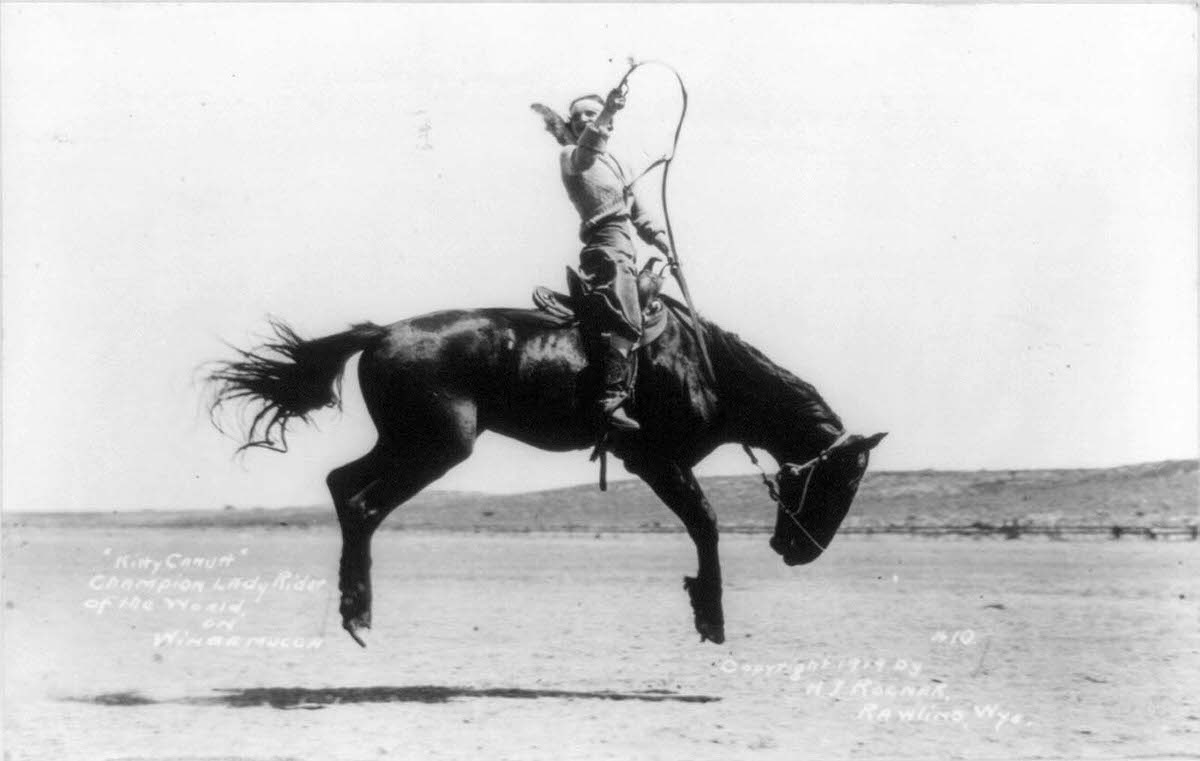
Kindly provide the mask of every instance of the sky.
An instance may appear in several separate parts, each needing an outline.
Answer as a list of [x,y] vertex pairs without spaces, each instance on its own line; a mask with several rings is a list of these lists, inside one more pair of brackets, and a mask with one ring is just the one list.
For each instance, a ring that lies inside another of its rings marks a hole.
[[[262,337],[269,314],[312,337],[367,319],[384,323],[442,308],[526,305],[533,285],[559,285],[578,252],[577,221],[557,174],[556,145],[527,106],[538,100],[563,111],[571,97],[615,86],[630,58],[664,60],[680,71],[691,99],[668,194],[676,242],[699,310],[814,385],[854,432],[891,432],[872,457],[876,469],[1101,467],[1197,455],[1197,15],[1190,5],[781,5],[11,4],[0,5],[0,163],[3,263],[3,507],[7,510],[92,510],[324,504],[326,472],[368,450],[374,439],[350,364],[342,413],[326,411],[290,437],[292,452],[233,455],[236,443],[211,429],[198,367]],[[472,456],[434,488],[513,493],[595,481],[585,452],[552,455],[485,433]],[[637,164],[668,148],[680,97],[668,71],[647,67],[635,73],[613,146]],[[741,449],[726,446],[701,465],[700,474],[751,472]],[[657,174],[640,189],[657,197]]]

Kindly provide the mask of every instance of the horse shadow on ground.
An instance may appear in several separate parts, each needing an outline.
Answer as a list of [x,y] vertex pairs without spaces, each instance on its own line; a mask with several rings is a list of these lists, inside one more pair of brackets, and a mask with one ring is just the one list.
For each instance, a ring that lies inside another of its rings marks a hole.
[[485,688],[427,685],[410,686],[338,687],[323,688],[271,687],[216,690],[215,695],[161,699],[154,699],[133,691],[106,693],[92,696],[68,698],[70,702],[81,702],[95,705],[131,707],[168,704],[202,706],[218,706],[239,708],[264,706],[286,710],[296,709],[319,710],[331,705],[400,702],[434,704],[472,698],[537,699],[574,699],[628,701],[704,703],[722,700],[718,696],[681,694],[668,690],[613,691],[603,690],[592,691],[513,688],[509,687]]

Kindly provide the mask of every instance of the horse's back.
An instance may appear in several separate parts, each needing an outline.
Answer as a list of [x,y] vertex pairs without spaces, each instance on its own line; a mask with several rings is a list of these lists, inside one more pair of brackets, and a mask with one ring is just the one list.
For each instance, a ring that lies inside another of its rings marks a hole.
[[[412,416],[422,409],[451,408],[472,411],[478,431],[491,430],[541,448],[555,450],[579,449],[594,443],[596,432],[591,410],[599,391],[598,372],[589,363],[578,326],[544,312],[516,309],[484,308],[434,312],[393,323],[373,350],[366,352],[358,367],[363,394],[376,419]],[[704,429],[712,422],[714,400],[679,317],[672,317],[662,338],[642,351],[635,411],[643,425],[644,437],[664,446],[678,438],[678,431]]]
[[481,308],[475,309],[443,310],[401,320],[386,326],[386,334],[373,352],[376,358],[401,365],[405,371],[435,369],[439,377],[448,378],[456,369],[477,373],[481,369],[499,370],[531,345],[541,350],[551,346],[563,357],[585,362],[577,329],[573,324],[540,311],[505,308]]
[[405,319],[387,326],[383,339],[360,360],[359,379],[369,408],[390,408],[447,404],[469,405],[476,413],[478,430],[492,430],[543,448],[570,449],[586,446],[592,436],[584,415],[588,365],[578,330],[571,324],[534,310],[484,308],[467,310],[446,310]]

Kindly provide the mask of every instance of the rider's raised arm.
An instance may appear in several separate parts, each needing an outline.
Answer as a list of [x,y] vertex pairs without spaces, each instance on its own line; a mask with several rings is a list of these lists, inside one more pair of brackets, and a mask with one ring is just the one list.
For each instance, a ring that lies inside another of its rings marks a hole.
[[577,144],[571,151],[564,151],[564,156],[570,154],[570,168],[576,172],[584,170],[593,165],[597,157],[607,151],[607,142],[613,128],[612,120],[616,113],[625,107],[625,97],[619,89],[614,89],[609,93],[601,110],[578,134]]
[[608,139],[612,130],[611,123],[597,127],[597,122],[587,125],[579,135],[576,145],[565,148],[563,152],[565,156],[569,158],[569,168],[573,174],[586,170],[594,164],[598,156],[606,152]]

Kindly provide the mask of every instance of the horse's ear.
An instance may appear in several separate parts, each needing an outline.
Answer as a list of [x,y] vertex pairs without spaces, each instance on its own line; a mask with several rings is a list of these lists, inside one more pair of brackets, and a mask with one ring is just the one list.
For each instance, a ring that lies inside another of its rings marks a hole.
[[889,434],[886,432],[881,432],[865,438],[862,441],[860,445],[862,451],[868,451],[873,449]]
[[869,437],[864,437],[860,435],[854,435],[844,444],[839,449],[843,448],[856,453],[860,453],[869,451],[873,449],[887,436],[887,432],[875,434]]

